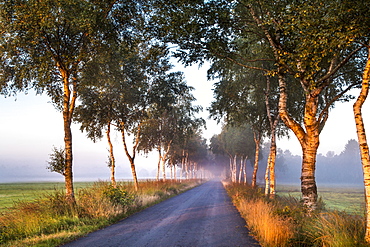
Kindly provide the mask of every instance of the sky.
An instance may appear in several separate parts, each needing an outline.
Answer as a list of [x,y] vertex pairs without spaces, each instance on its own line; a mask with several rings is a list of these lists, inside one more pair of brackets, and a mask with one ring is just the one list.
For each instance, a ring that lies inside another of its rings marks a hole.
[[[35,91],[29,91],[28,94],[20,93],[15,97],[5,97],[0,95],[0,183],[9,182],[44,181],[63,181],[63,175],[49,172],[46,168],[48,159],[53,147],[63,147],[63,123],[62,114],[55,109],[46,95],[35,95]],[[110,171],[106,164],[108,153],[108,146],[105,138],[95,143],[88,139],[85,134],[80,131],[78,125],[72,124],[74,161],[73,169],[75,181],[86,181],[109,180]],[[344,148],[349,139],[357,139],[352,109],[353,102],[347,103],[338,103],[330,113],[327,123],[321,135],[320,146],[318,152],[324,155],[329,151],[333,151],[338,155]],[[179,68],[184,72],[187,83],[195,88],[193,94],[197,100],[195,104],[203,106],[204,110],[199,116],[207,120],[207,129],[203,131],[204,137],[208,139],[220,132],[221,126],[214,121],[208,118],[207,108],[213,100],[213,82],[206,80],[206,68],[198,69],[197,65],[185,68]],[[118,133],[113,133],[114,149],[117,162],[116,174],[118,179],[126,179],[131,178],[128,161],[122,146],[121,137]],[[151,154],[147,157],[140,154],[136,159],[138,178],[144,178],[155,175],[157,161],[157,154]],[[284,150],[289,149],[293,154],[300,155],[302,150],[296,138],[292,133],[289,139],[278,140],[277,147]],[[363,108],[365,123],[365,127],[370,130],[370,98]]]

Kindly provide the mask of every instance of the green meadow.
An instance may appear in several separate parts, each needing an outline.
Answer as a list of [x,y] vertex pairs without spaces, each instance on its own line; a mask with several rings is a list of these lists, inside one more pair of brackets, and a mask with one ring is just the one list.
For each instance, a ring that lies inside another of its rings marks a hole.
[[[319,196],[324,204],[325,208],[329,210],[334,210],[343,211],[350,214],[364,215],[365,211],[365,203],[364,188],[360,186],[329,185],[318,185],[318,192]],[[297,198],[301,198],[300,185],[277,185],[277,195],[282,196],[291,196]]]
[[[5,211],[13,206],[15,202],[24,201],[30,201],[41,198],[45,195],[54,193],[56,191],[64,190],[64,183],[60,182],[41,182],[43,183],[37,182],[30,183],[0,183],[0,212]],[[76,189],[92,186],[93,182],[75,182],[74,185]]]

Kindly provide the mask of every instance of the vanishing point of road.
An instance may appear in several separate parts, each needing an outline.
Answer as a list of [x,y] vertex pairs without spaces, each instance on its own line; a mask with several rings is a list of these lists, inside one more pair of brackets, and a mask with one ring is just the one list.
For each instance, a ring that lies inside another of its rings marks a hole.
[[73,242],[69,243],[63,246],[70,247],[117,247],[121,246],[134,247],[154,246],[169,247],[178,246],[189,247],[208,246],[212,247],[221,246],[229,247],[236,246],[259,246],[257,242],[251,237],[245,223],[232,203],[220,181],[212,180],[192,189],[133,215],[115,224],[87,235]]

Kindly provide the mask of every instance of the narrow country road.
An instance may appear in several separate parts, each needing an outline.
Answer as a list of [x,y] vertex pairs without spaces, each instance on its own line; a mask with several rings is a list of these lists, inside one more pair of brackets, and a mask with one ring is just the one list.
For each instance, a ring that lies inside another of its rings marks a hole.
[[245,226],[245,222],[232,204],[227,194],[220,181],[210,181],[188,191],[142,211],[127,218],[113,225],[92,233],[78,240],[63,246],[70,247],[74,246],[83,247],[107,247],[126,246],[130,247],[159,246],[165,247],[180,246],[192,247],[203,246],[225,246],[229,247],[234,246],[259,246],[257,242],[248,234],[248,230]]

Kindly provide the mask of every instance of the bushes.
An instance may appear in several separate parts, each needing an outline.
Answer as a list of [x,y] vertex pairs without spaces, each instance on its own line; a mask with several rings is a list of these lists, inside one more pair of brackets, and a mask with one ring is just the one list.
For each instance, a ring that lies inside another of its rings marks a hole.
[[260,189],[254,189],[248,186],[237,184],[229,184],[226,188],[234,204],[245,219],[252,233],[261,244],[266,247],[279,246],[310,246],[314,247],[319,246],[328,247],[369,246],[364,243],[365,225],[365,221],[363,217],[350,215],[343,212],[333,211],[325,211],[321,201],[321,209],[308,216],[300,201],[293,197],[277,197],[276,200],[270,200],[265,198]]

